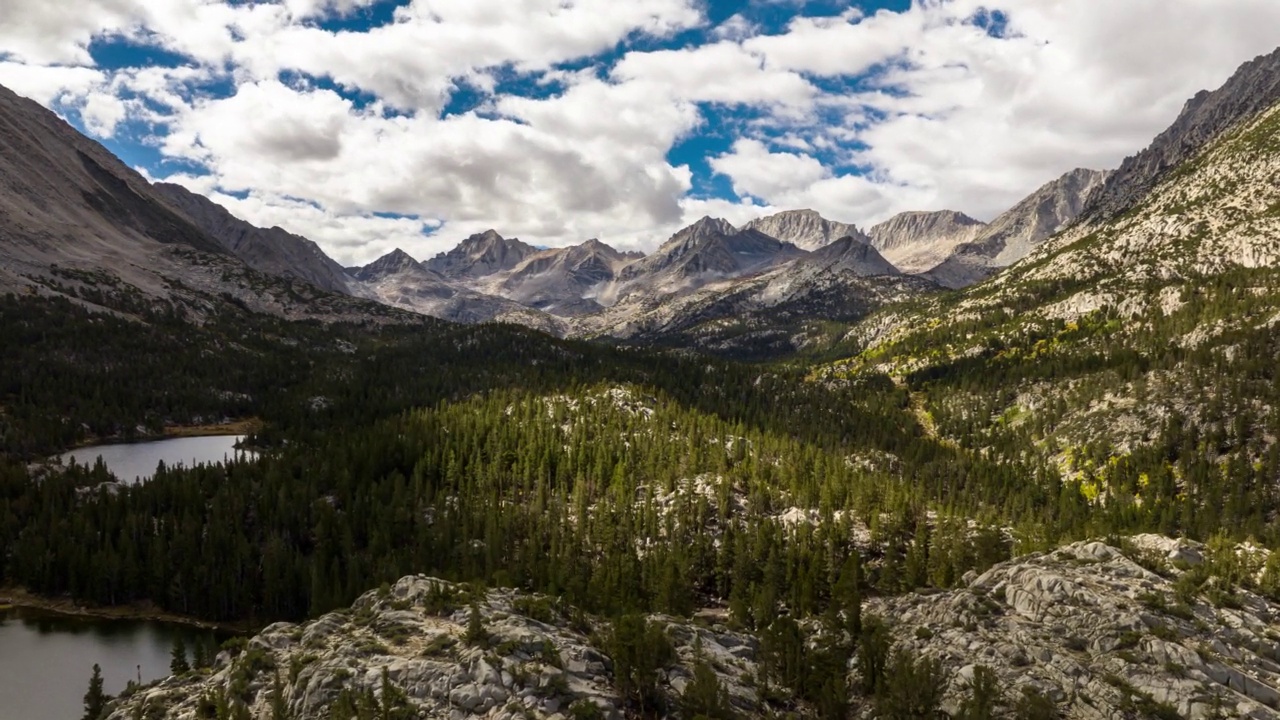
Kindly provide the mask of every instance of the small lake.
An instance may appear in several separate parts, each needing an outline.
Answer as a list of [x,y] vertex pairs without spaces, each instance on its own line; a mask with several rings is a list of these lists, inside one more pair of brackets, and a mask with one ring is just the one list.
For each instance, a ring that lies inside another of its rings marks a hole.
[[245,438],[241,435],[183,437],[143,442],[100,445],[81,448],[67,452],[60,456],[63,463],[68,465],[73,457],[77,463],[92,466],[100,455],[109,470],[122,482],[132,482],[150,479],[161,460],[168,466],[182,465],[186,467],[224,462],[235,457],[252,458],[255,453],[236,449],[235,445]]
[[127,681],[140,677],[147,682],[169,675],[170,654],[175,638],[181,636],[190,652],[196,642],[203,642],[207,647],[218,641],[213,632],[182,625],[145,621],[83,618],[24,608],[0,609],[0,720],[74,720],[83,714],[83,698],[95,663],[101,665],[106,692],[115,695],[125,688]]

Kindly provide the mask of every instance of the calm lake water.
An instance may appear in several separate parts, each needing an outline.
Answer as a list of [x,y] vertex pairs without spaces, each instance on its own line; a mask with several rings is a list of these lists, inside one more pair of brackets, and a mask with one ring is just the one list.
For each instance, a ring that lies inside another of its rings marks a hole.
[[174,438],[147,442],[103,445],[81,448],[63,454],[60,459],[67,464],[73,458],[81,465],[92,465],[100,455],[108,469],[124,483],[150,479],[161,461],[170,466],[181,464],[187,467],[203,464],[223,462],[236,456],[253,457],[254,453],[236,450],[234,445],[245,437],[228,435]]
[[0,720],[74,720],[83,714],[83,698],[95,662],[102,667],[106,692],[115,694],[123,690],[128,680],[136,680],[140,671],[144,682],[169,675],[170,651],[176,636],[181,636],[190,650],[198,640],[210,644],[216,641],[213,633],[186,626],[146,621],[81,618],[22,608],[0,611]]

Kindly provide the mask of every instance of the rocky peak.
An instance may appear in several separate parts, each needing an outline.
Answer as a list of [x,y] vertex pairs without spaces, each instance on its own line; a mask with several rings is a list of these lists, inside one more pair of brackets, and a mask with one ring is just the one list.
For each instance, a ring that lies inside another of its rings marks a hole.
[[1024,258],[1043,242],[1076,219],[1091,197],[1101,189],[1108,175],[1105,171],[1075,169],[1044,185],[982,229],[976,238],[955,248],[952,254],[925,275],[945,287],[960,288],[977,283]]
[[1092,195],[1102,188],[1108,176],[1108,172],[1086,169],[1076,169],[1048,183],[996,219],[983,232],[978,241],[987,245],[986,252],[993,252],[993,267],[1006,267],[1028,255],[1034,247],[1077,218]]
[[940,211],[915,211],[901,213],[871,228],[869,232],[871,243],[884,257],[905,273],[921,273],[934,267],[945,259],[959,246],[976,238],[985,226],[982,222],[957,211],[944,210]]
[[1193,157],[1224,132],[1280,103],[1280,48],[1274,52],[1245,63],[1219,90],[1201,92],[1188,101],[1173,125],[1155,139],[1148,148],[1124,161],[1119,169],[1108,178],[1104,186],[1089,202],[1081,216],[1090,221],[1101,221],[1122,214],[1141,200],[1165,177],[1180,165]]
[[429,272],[425,267],[404,251],[398,248],[371,263],[354,271],[353,276],[358,280],[365,282],[373,281],[402,273],[408,271]]
[[427,267],[449,278],[480,278],[515,268],[523,260],[539,252],[536,248],[513,238],[508,240],[492,229],[469,237],[452,250],[439,255],[427,262]]
[[872,227],[869,232],[874,246],[881,251],[897,249],[901,247],[933,242],[940,239],[966,235],[975,236],[984,223],[957,211],[944,210],[940,211],[911,211],[900,213],[886,221]]
[[870,238],[854,225],[828,220],[812,209],[790,210],[752,221],[744,228],[756,230],[784,242],[788,242],[804,250],[815,250],[845,237],[852,237],[863,242],[869,242]]
[[812,265],[820,265],[829,270],[851,272],[860,277],[901,275],[900,271],[873,247],[859,237],[847,236],[815,251],[800,261]]
[[691,225],[677,232],[659,250],[682,245],[689,246],[705,243],[707,240],[722,237],[736,232],[736,228],[725,219],[706,217],[702,218]]

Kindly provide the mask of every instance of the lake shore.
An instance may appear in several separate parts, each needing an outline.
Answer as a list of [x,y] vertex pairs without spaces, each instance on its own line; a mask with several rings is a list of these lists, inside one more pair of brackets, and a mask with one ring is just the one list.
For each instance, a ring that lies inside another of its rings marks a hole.
[[183,425],[165,426],[162,437],[186,437],[209,436],[249,435],[260,429],[264,423],[258,418],[249,418],[231,421],[225,423],[198,425]]
[[127,437],[120,435],[100,437],[94,436],[81,439],[65,451],[66,452],[102,445],[111,444],[142,443],[175,438],[249,435],[261,429],[264,423],[260,418],[253,417],[218,423],[191,425],[166,425],[160,433],[140,434]]
[[32,593],[23,588],[13,587],[0,587],[0,610],[25,608],[67,616],[113,620],[135,620],[170,623],[235,635],[251,635],[262,628],[246,622],[234,623],[216,623],[165,611],[149,603],[139,603],[116,606],[100,606],[84,603],[68,597],[47,597]]

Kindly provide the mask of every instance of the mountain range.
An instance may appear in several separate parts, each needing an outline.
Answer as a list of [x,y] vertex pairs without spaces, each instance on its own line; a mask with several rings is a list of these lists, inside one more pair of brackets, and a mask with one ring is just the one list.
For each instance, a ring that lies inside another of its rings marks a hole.
[[[988,226],[955,212],[904,213],[865,232],[852,224],[829,220],[812,210],[783,211],[736,227],[723,219],[705,218],[676,233],[651,254],[619,251],[597,240],[543,250],[492,230],[466,238],[450,251],[420,261],[399,250],[363,267],[343,268],[309,240],[280,228],[256,228],[207,198],[178,185],[149,182],[37,104],[6,91],[0,95],[0,117],[4,117],[3,176],[9,181],[2,198],[9,232],[24,242],[0,248],[0,269],[10,286],[34,283],[57,293],[46,280],[51,268],[104,272],[148,294],[168,294],[174,281],[208,293],[229,292],[258,308],[286,312],[287,301],[260,302],[246,287],[269,284],[265,278],[304,283],[332,297],[365,300],[454,322],[514,322],[562,336],[634,339],[642,327],[645,335],[752,315],[756,333],[795,334],[806,321],[853,320],[891,300],[975,282],[1013,262],[1074,216],[1104,174],[1078,170],[1047,186]],[[256,279],[228,284],[225,278],[246,273]],[[770,318],[783,302],[790,310]]]

